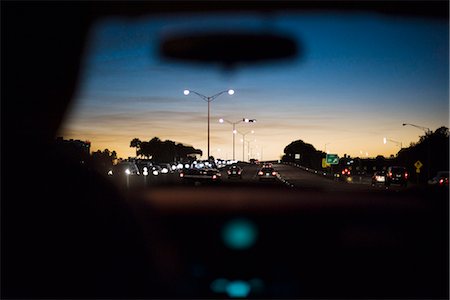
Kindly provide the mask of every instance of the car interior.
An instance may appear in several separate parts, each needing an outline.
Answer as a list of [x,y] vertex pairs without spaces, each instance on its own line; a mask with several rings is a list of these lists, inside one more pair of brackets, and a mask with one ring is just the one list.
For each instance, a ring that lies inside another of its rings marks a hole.
[[[1,237],[1,296],[5,299],[137,299],[163,298],[368,299],[443,299],[449,297],[449,261],[448,190],[422,190],[355,192],[326,192],[319,189],[305,189],[301,194],[287,187],[275,188],[271,185],[253,185],[232,187],[225,185],[196,187],[164,185],[145,191],[138,189],[125,193],[104,176],[53,153],[52,143],[71,108],[82,78],[83,56],[91,30],[104,19],[125,20],[157,19],[162,16],[176,19],[181,14],[194,18],[200,14],[254,14],[269,21],[274,15],[291,14],[298,17],[337,13],[369,13],[396,20],[418,18],[424,21],[448,21],[448,1],[251,1],[167,1],[22,2],[2,1],[2,100]],[[161,60],[204,66],[216,65],[225,77],[242,68],[274,63],[294,57],[307,59],[308,45],[270,29],[251,31],[182,32],[165,36],[157,46]]]

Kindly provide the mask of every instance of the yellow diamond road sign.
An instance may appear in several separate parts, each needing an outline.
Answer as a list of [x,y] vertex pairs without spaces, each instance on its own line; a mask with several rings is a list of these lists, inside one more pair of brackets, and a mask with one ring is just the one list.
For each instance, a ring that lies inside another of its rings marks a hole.
[[417,169],[420,169],[423,165],[419,160],[417,161],[416,162],[414,165]]

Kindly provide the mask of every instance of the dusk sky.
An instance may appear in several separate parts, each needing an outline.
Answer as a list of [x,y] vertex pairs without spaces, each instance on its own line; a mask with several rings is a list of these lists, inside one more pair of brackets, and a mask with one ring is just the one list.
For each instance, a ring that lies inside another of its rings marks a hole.
[[[236,125],[240,132],[256,131],[246,136],[254,158],[268,160],[279,159],[290,142],[300,139],[320,150],[328,150],[332,153],[374,157],[379,154],[386,156],[397,153],[399,147],[394,143],[383,144],[383,137],[402,142],[404,146],[417,141],[423,131],[410,126],[403,127],[401,123],[412,123],[434,130],[441,126],[449,126],[449,31],[447,21],[415,18],[386,17],[373,14],[278,14],[267,16],[248,14],[233,14],[161,16],[135,19],[111,18],[100,21],[91,33],[80,76],[80,84],[71,108],[59,133],[62,137],[91,141],[93,151],[100,149],[116,150],[119,157],[135,156],[135,149],[128,146],[134,137],[147,141],[156,136],[163,140],[169,139],[202,149],[206,158],[207,103],[194,94],[183,96],[183,89],[190,89],[209,96],[228,89],[235,89],[235,95],[223,94],[211,103],[211,156],[232,159],[232,125],[218,123],[219,118],[236,121],[244,117],[257,119],[257,123]],[[164,35],[185,30],[206,31],[213,29],[240,29],[269,30],[289,35],[302,44],[305,53],[297,59],[274,63],[239,67],[231,72],[225,72],[217,66],[197,65],[163,60],[158,55],[159,41]],[[236,140],[236,159],[242,159],[242,144],[238,133]]]

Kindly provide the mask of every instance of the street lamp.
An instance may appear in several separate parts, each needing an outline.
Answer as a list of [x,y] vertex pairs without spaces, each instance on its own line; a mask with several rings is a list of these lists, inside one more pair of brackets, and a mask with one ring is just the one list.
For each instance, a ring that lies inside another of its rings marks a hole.
[[[430,167],[431,163],[430,146],[430,140],[428,137],[427,142],[427,157],[428,163],[427,170],[428,178],[430,178]],[[415,127],[424,131],[426,136],[431,134],[431,130],[429,128],[412,124],[408,123],[404,123],[401,125],[405,126],[409,125],[410,126]]]
[[416,125],[408,123],[404,123],[401,125],[406,126],[407,126],[407,125],[415,127],[420,129],[424,131],[426,135],[427,134],[431,134],[431,130],[429,128]]
[[396,145],[400,147],[400,151],[403,147],[402,146],[402,142],[400,142],[384,137],[383,139],[383,143],[386,144],[387,144],[387,141],[389,141],[396,144]]
[[237,132],[237,131],[235,128],[236,124],[238,124],[242,122],[248,123],[252,123],[256,122],[256,119],[252,119],[244,118],[240,120],[233,122],[226,120],[221,118],[220,120],[219,118],[219,123],[223,123],[222,124],[225,122],[231,124],[233,127],[233,132],[232,130],[233,136],[233,160],[235,160],[235,136]]
[[197,95],[208,103],[208,116],[207,137],[207,158],[209,161],[210,153],[210,104],[213,100],[219,96],[224,93],[229,93],[227,94],[232,95],[236,92],[235,91],[231,89],[222,91],[212,96],[205,96],[197,92],[191,90],[185,89],[183,92],[185,96],[187,96],[191,93],[193,93]]
[[254,134],[254,130],[252,130],[248,132],[242,133],[238,131],[237,132],[242,135],[243,149],[242,161],[244,162],[245,160],[245,136],[250,133],[250,134]]
[[370,154],[366,151],[361,150],[359,151],[362,156],[365,152],[365,156],[368,157],[369,155]]

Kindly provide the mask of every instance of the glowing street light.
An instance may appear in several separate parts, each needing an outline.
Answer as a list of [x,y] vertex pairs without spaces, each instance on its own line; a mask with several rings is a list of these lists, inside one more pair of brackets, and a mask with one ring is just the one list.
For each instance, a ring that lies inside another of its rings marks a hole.
[[128,169],[126,169],[125,172],[126,176],[126,180],[127,188],[128,189],[130,184],[129,183],[129,177],[131,173],[132,172]]
[[[221,118],[220,120],[219,118],[219,123],[223,124],[225,122],[231,124],[233,127],[233,132],[232,130],[233,136],[233,160],[235,160],[235,136],[237,132],[237,131],[235,128],[236,125],[242,122],[248,123],[252,123],[256,122],[256,119],[252,119],[244,118],[240,120],[233,122]],[[233,92],[234,94],[234,91]]]
[[359,151],[362,156],[364,153],[365,153],[365,156],[368,157],[369,155],[369,153],[367,152],[362,151],[361,149],[360,151]]
[[205,96],[197,92],[191,90],[185,89],[183,92],[185,96],[187,96],[191,93],[193,93],[197,95],[208,103],[208,115],[207,136],[207,159],[209,159],[210,155],[210,104],[213,100],[219,96],[224,93],[229,93],[227,94],[232,95],[236,92],[235,91],[231,89],[223,91],[220,92],[212,96]]
[[402,142],[400,142],[384,137],[383,139],[383,143],[386,144],[387,144],[388,141],[394,143],[402,149],[403,148],[402,146]]

